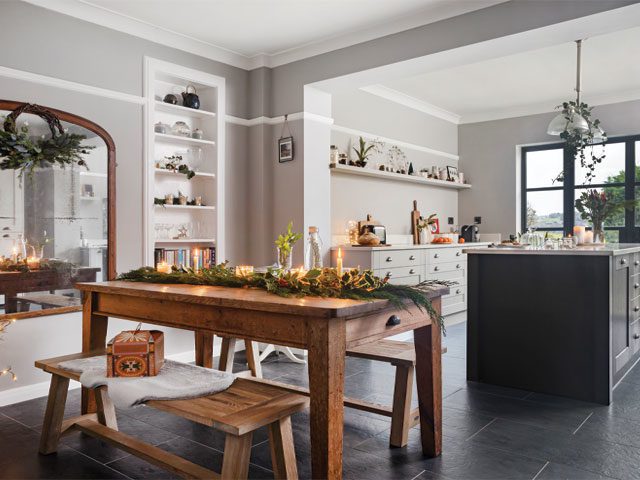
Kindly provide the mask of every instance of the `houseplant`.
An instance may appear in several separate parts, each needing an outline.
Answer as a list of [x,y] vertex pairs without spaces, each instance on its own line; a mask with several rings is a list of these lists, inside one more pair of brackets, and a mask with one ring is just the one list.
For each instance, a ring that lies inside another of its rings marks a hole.
[[367,164],[368,159],[372,152],[371,151],[376,147],[375,143],[367,144],[363,137],[359,137],[359,148],[353,147],[354,152],[356,153],[357,159],[355,163],[355,167],[356,166],[364,168]]
[[278,268],[288,270],[292,268],[292,252],[293,246],[298,240],[302,238],[302,234],[292,232],[293,222],[289,222],[286,233],[279,235],[275,242],[277,248],[278,258]]
[[611,193],[604,191],[600,192],[595,189],[589,189],[581,193],[580,197],[575,202],[575,206],[582,219],[591,223],[593,227],[594,243],[605,243],[604,228],[604,224],[607,219],[625,209],[631,209],[637,206],[640,202],[640,200],[626,200],[618,201],[614,200]]

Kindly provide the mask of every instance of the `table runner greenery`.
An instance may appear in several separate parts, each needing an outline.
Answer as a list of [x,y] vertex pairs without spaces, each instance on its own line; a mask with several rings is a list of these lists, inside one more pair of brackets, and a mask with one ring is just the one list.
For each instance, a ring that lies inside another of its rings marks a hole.
[[189,269],[175,269],[170,273],[161,273],[150,267],[139,268],[120,275],[118,279],[123,281],[138,282],[219,286],[235,288],[258,288],[283,297],[302,297],[309,296],[359,300],[373,300],[380,299],[387,300],[397,307],[406,309],[409,300],[421,310],[425,311],[439,323],[444,333],[443,317],[435,310],[427,295],[435,286],[452,286],[456,282],[438,281],[426,281],[414,286],[390,284],[387,280],[376,277],[371,270],[361,271],[357,269],[346,270],[340,277],[334,268],[315,269],[304,272],[298,270],[286,271],[275,269],[270,269],[263,273],[253,273],[246,275],[238,275],[224,263],[210,268],[196,271]]

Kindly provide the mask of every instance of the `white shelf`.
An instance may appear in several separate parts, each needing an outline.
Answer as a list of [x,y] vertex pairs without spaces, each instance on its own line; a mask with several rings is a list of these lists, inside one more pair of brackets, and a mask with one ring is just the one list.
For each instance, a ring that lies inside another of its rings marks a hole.
[[[159,168],[155,168],[155,173],[161,175],[166,175],[180,177],[184,177],[186,180],[186,175],[182,173],[175,171]],[[198,178],[215,178],[216,176],[214,173],[196,172],[196,175],[191,180]]]
[[207,206],[185,205],[155,205],[156,208],[172,209],[179,210],[215,210],[216,206]]
[[94,177],[103,178],[107,178],[107,174],[105,173],[94,172],[88,171],[81,171],[79,172],[80,176]]
[[179,136],[177,135],[165,134],[154,132],[156,140],[168,143],[177,143],[196,144],[215,145],[217,142],[210,140],[197,139],[189,137]]
[[427,179],[420,176],[414,176],[365,168],[338,164],[334,167],[330,168],[333,173],[368,176],[387,180],[400,181],[442,188],[461,189],[470,189],[472,185],[458,183],[442,180]]
[[205,243],[215,243],[215,239],[211,238],[207,239],[195,239],[187,238],[185,239],[156,239],[155,242],[157,244],[176,244]]
[[162,101],[156,100],[155,105],[156,110],[172,114],[191,117],[192,118],[211,118],[216,116],[216,113],[202,110],[198,109],[194,109],[178,105],[169,104]]
[[95,197],[85,196],[81,195],[79,198],[84,201],[100,201],[103,199],[100,197]]

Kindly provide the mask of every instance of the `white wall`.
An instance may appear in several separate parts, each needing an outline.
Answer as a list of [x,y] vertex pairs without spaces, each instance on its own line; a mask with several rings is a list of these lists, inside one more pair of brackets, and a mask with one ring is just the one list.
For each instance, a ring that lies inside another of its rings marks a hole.
[[[421,151],[420,146],[456,155],[458,146],[457,125],[358,90],[333,95],[332,104],[333,130],[331,134],[331,144],[335,144],[341,151],[353,154],[351,147],[358,144],[358,135],[341,131],[340,126],[414,145],[414,147],[400,146],[416,171],[436,165],[442,167],[449,165],[457,166],[457,160]],[[447,217],[455,217],[454,223],[458,225],[458,190],[429,187],[411,183],[333,173],[331,179],[331,225],[332,235],[343,235],[347,220],[362,220],[370,213],[386,227],[389,234],[407,235],[411,233],[410,213],[413,200],[417,200],[419,209],[423,215],[438,214],[442,230],[447,227]],[[375,167],[376,163],[385,161],[383,157],[373,156],[368,166]],[[327,165],[329,153],[325,152]],[[391,141],[386,144],[387,148],[392,145]]]
[[[539,143],[551,143],[558,142],[560,138],[546,135],[547,126],[557,112],[550,113],[469,124],[460,125],[459,138],[460,167],[472,180],[473,188],[460,193],[460,218],[463,223],[470,223],[476,215],[482,216],[481,232],[500,233],[504,236],[521,230],[517,221],[520,202],[519,188],[520,182],[517,167],[517,146]],[[610,137],[640,133],[640,101],[620,103],[594,107],[593,116],[600,119],[605,130]]]

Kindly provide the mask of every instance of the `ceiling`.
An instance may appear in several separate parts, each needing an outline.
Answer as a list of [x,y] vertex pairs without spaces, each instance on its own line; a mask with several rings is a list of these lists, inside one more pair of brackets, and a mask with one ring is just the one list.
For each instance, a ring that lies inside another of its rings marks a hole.
[[[230,53],[245,59],[257,59],[248,66],[274,66],[387,35],[487,7],[506,0],[25,0],[31,3],[138,36],[210,57],[216,53]],[[223,55],[219,60],[230,61]]]
[[[430,109],[453,122],[458,117],[458,123],[466,123],[519,116],[528,114],[548,112],[561,102],[575,97],[576,47],[574,41],[555,46],[463,65],[415,76],[389,81],[370,88],[371,92],[383,96],[400,98],[406,104],[413,99],[415,106],[426,111]],[[582,81],[583,99],[586,103],[595,105],[640,99],[640,63],[634,60],[640,58],[640,27],[619,31],[586,39],[583,43],[583,72]]]

